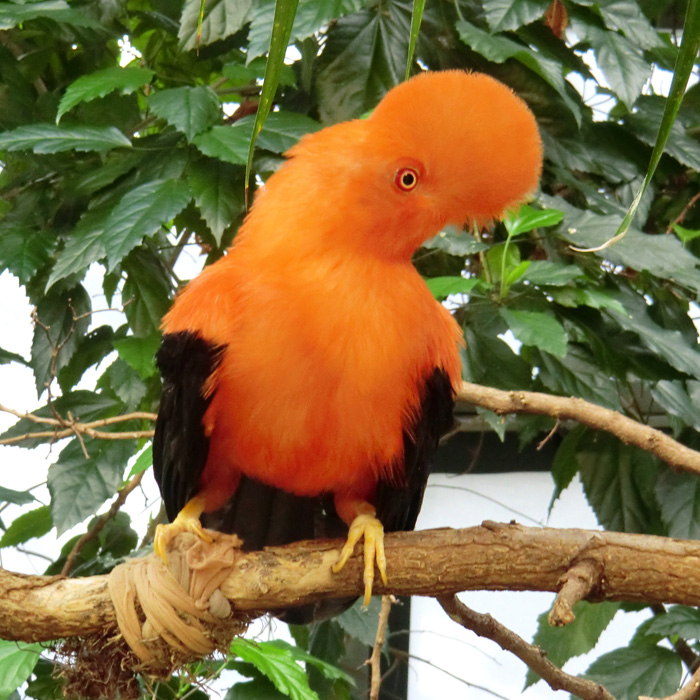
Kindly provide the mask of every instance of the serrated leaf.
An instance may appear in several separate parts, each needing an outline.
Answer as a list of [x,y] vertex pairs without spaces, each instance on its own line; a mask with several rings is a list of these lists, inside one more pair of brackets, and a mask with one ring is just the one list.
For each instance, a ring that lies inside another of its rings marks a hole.
[[36,500],[34,496],[28,491],[18,491],[1,486],[0,487],[0,503],[11,503],[19,505],[30,503]]
[[221,105],[215,92],[207,86],[200,86],[194,87],[187,86],[154,92],[148,99],[148,105],[152,112],[186,135],[187,140],[191,142],[195,136],[212,126],[221,119]]
[[85,445],[90,459],[85,457],[79,440],[73,439],[61,452],[57,461],[48,470],[48,487],[51,494],[51,513],[59,536],[64,532],[94,514],[109,498],[113,497],[121,483],[127,462],[135,448],[135,441],[127,440],[86,440]]
[[118,90],[125,94],[135,91],[152,80],[154,73],[151,69],[133,66],[120,67],[112,66],[80,77],[69,85],[59,103],[56,118],[57,125],[63,115],[81,102],[86,102],[105,96],[113,91]]
[[290,652],[286,649],[280,648],[269,642],[261,642],[257,643],[237,637],[231,644],[230,653],[239,657],[251,663],[272,682],[278,690],[293,700],[318,700],[318,695],[309,687],[307,675]]
[[492,32],[511,31],[543,17],[549,4],[549,0],[485,0],[483,6],[487,23]]
[[681,419],[688,425],[700,430],[700,412],[699,408],[692,399],[690,394],[684,382],[680,381],[661,380],[651,387],[652,396],[668,413]]
[[578,448],[579,442],[589,430],[583,426],[576,426],[573,430],[569,431],[564,437],[557,450],[552,465],[551,473],[555,484],[555,488],[548,509],[548,513],[551,513],[554,504],[564,490],[568,487],[578,471],[578,466],[576,455]]
[[155,334],[147,337],[138,337],[130,336],[120,340],[115,341],[113,345],[119,356],[123,360],[139,374],[144,380],[154,375],[156,371],[154,359],[156,352],[160,346],[161,338],[161,334]]
[[115,362],[110,365],[100,379],[98,383],[98,388],[109,387],[125,405],[127,411],[133,411],[137,410],[147,391],[147,386],[137,372],[119,357]]
[[466,278],[459,276],[444,276],[429,278],[425,280],[427,286],[431,293],[436,299],[441,300],[452,294],[465,294],[470,292],[479,282],[478,278]]
[[567,350],[567,334],[562,325],[552,316],[544,312],[524,311],[513,310],[502,307],[499,312],[516,338],[526,346],[533,346],[559,357],[565,357]]
[[579,266],[575,265],[569,265],[543,260],[531,260],[529,266],[523,275],[523,279],[528,281],[532,284],[540,286],[563,286],[568,285],[573,282],[585,278],[585,274]]
[[201,1],[197,0],[186,0],[183,7],[178,34],[178,38],[183,49],[188,50],[193,49],[198,46],[206,46],[233,34],[241,28],[249,18],[250,11],[253,6],[253,0],[210,0],[206,3],[200,31],[199,18]]
[[[538,618],[538,627],[532,642],[547,652],[547,658],[560,669],[568,660],[587,653],[595,647],[602,633],[608,626],[616,614],[620,606],[618,602],[589,603],[585,601],[581,601],[575,604],[573,610],[575,617],[574,621],[562,627],[552,627],[548,621],[548,612],[542,613]],[[528,687],[539,680],[539,676],[529,669],[524,688]]]
[[9,351],[4,348],[0,348],[0,365],[9,364],[15,362],[28,366],[29,364],[27,360],[20,354]]
[[101,24],[91,17],[71,8],[65,0],[43,0],[45,1],[22,3],[6,2],[0,3],[0,30],[8,30],[27,21],[40,18],[50,19],[60,23],[97,29],[104,29]]
[[646,631],[649,634],[655,634],[667,637],[677,635],[686,640],[696,640],[700,639],[700,612],[698,609],[680,605],[675,605],[668,608],[666,613],[657,615],[649,621]]
[[27,285],[35,274],[49,261],[50,254],[55,245],[55,238],[49,231],[37,231],[12,228],[4,231],[0,231],[0,267],[8,269],[18,278],[21,284]]
[[203,154],[237,165],[243,165],[247,164],[248,151],[252,130],[248,128],[240,128],[240,121],[231,126],[215,126],[208,130],[197,135],[192,142]]
[[630,41],[644,49],[656,48],[663,46],[663,42],[643,12],[638,2],[634,0],[604,0],[597,3],[598,9],[606,24],[611,29],[623,32]]
[[78,151],[104,151],[122,147],[131,147],[131,141],[114,127],[61,127],[51,124],[35,124],[17,127],[13,130],[0,133],[0,150],[15,151],[30,150],[38,154],[49,154],[73,150]]
[[81,337],[87,329],[90,323],[91,299],[82,285],[64,292],[44,297],[37,306],[36,311],[38,322],[34,329],[31,353],[31,365],[34,373],[37,391],[39,397],[46,388],[46,383],[51,379],[52,365],[58,373],[67,365],[77,348]]
[[217,245],[221,245],[223,233],[232,223],[236,217],[243,214],[245,210],[245,206],[243,194],[243,170],[217,159],[207,159],[197,161],[191,165],[188,171],[188,183],[201,214],[212,233]]
[[39,658],[42,648],[39,644],[29,644],[10,641],[0,640],[0,700],[5,700],[29,678]]
[[9,526],[0,539],[0,548],[7,547],[13,547],[23,543],[31,539],[41,537],[49,532],[53,526],[50,508],[47,506],[42,506],[18,516]]
[[141,243],[145,237],[155,234],[166,223],[176,216],[188,204],[192,195],[186,183],[176,180],[155,180],[144,184],[127,193],[114,208],[106,221],[103,236],[104,246],[107,258],[108,271],[112,270],[130,251]]
[[680,685],[682,674],[682,664],[679,656],[672,650],[656,646],[652,648],[644,647],[621,648],[605,654],[592,663],[584,675],[606,687],[617,700],[638,700],[639,696],[663,698],[676,691]]
[[656,488],[656,493],[660,506],[662,519],[668,530],[668,535],[675,538],[690,539],[700,539],[700,481],[694,475],[685,473],[677,473],[667,470],[660,475]]
[[660,523],[655,494],[655,487],[660,467],[658,460],[644,450],[621,443],[617,438],[606,433],[594,433],[589,439],[580,444],[576,455],[581,479],[587,499],[593,509],[600,524],[608,530],[636,533],[659,534]]
[[378,597],[373,597],[370,602],[370,605],[365,608],[361,600],[356,601],[351,607],[340,615],[334,618],[333,622],[337,623],[342,629],[346,633],[366,646],[373,646],[376,635],[377,623],[382,601]]

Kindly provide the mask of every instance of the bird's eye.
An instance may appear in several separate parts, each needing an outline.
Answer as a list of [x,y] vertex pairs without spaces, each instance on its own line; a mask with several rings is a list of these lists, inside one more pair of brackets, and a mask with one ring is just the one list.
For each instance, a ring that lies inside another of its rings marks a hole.
[[418,185],[418,172],[412,168],[406,167],[398,170],[395,176],[395,184],[401,191],[408,192],[413,190]]

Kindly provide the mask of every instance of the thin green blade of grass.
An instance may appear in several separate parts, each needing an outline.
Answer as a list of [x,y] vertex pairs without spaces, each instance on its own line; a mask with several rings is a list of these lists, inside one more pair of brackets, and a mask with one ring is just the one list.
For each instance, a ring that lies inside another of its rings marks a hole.
[[687,8],[681,44],[676,60],[672,82],[646,175],[641,186],[616,232],[615,236],[598,248],[592,249],[583,249],[583,252],[597,251],[608,247],[618,241],[625,235],[631,224],[641,201],[650,183],[664,151],[683,99],[689,78],[693,68],[700,46],[700,0],[689,0]]
[[425,6],[425,0],[414,0],[412,14],[410,32],[410,38],[408,50],[406,71],[405,78],[407,81],[410,76],[411,67],[419,33]]
[[276,0],[271,39],[263,81],[263,86],[259,102],[251,140],[249,150],[245,176],[245,196],[246,206],[248,206],[248,193],[256,140],[263,127],[271,108],[274,96],[276,92],[286,53],[299,0]]

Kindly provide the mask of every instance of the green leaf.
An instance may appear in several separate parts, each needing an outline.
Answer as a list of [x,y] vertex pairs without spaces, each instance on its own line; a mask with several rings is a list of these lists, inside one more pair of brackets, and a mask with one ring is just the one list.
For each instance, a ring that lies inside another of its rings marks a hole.
[[131,147],[131,141],[114,127],[75,127],[65,128],[50,124],[34,124],[18,127],[13,130],[0,133],[0,150],[13,151],[30,150],[38,154],[45,154],[56,153],[73,150],[78,151],[105,151],[121,147]]
[[405,80],[409,80],[416,46],[425,7],[425,0],[414,0],[412,11],[410,33],[410,39],[408,48],[407,57]]
[[[258,138],[259,147],[278,153],[284,153],[297,143],[302,136],[317,131],[320,127],[319,123],[304,114],[280,110],[280,111],[270,113]],[[252,117],[247,117],[240,121],[246,125],[252,121]]]
[[285,57],[298,4],[298,0],[287,0],[283,2],[276,2],[269,47],[262,90],[260,95],[246,161],[245,184],[246,201],[251,174],[256,141],[261,132],[270,112],[284,64]]
[[138,409],[147,392],[147,386],[139,375],[137,371],[133,369],[122,359],[118,358],[115,362],[110,365],[100,379],[98,383],[99,388],[109,387],[124,404],[128,411],[134,411]]
[[492,32],[512,31],[543,17],[549,4],[547,0],[485,0],[483,4],[486,20]]
[[442,231],[433,238],[427,241],[423,244],[423,248],[442,250],[450,255],[461,256],[473,255],[488,250],[490,246],[477,240],[474,236],[468,234],[451,228]]
[[197,135],[192,142],[203,154],[237,165],[246,165],[251,133],[244,123],[243,129],[239,122],[231,126],[219,125]]
[[34,328],[31,355],[31,364],[34,374],[38,396],[42,394],[51,378],[52,369],[58,372],[66,366],[77,349],[80,337],[84,334],[90,323],[91,299],[82,285],[63,292],[43,297],[36,308],[37,323]]
[[643,12],[638,2],[634,0],[603,0],[596,5],[606,24],[610,29],[621,32],[634,44],[644,49],[658,48],[664,44]]
[[48,506],[42,506],[18,516],[9,526],[0,539],[0,548],[16,546],[34,538],[42,537],[50,531],[53,525],[50,509]]
[[57,125],[63,115],[81,102],[87,102],[104,96],[118,89],[124,94],[132,93],[152,80],[154,72],[146,68],[131,66],[124,67],[112,66],[80,77],[69,85],[59,103],[56,119]]
[[156,334],[146,337],[138,337],[130,336],[123,339],[115,341],[113,345],[119,356],[123,360],[138,373],[141,378],[146,379],[152,376],[156,373],[154,358],[156,352],[160,346],[161,338],[161,334]]
[[85,440],[85,446],[89,455],[89,460],[85,457],[80,441],[73,438],[61,452],[57,461],[48,470],[48,487],[51,494],[51,513],[59,536],[64,532],[93,514],[110,498],[114,496],[122,480],[127,462],[135,449],[135,441],[127,440]]
[[660,534],[660,517],[655,495],[655,487],[658,474],[661,468],[657,459],[644,450],[621,443],[616,437],[606,433],[594,433],[589,439],[580,442],[576,457],[582,482],[587,499],[593,509],[600,524],[608,530],[633,533]]
[[645,647],[620,648],[606,654],[594,661],[584,675],[606,687],[617,700],[638,700],[640,695],[652,697],[665,697],[676,691],[680,685],[682,674],[682,665],[679,656],[669,649],[656,646],[651,648]]
[[503,307],[499,312],[501,316],[506,322],[513,334],[523,345],[536,347],[544,351],[563,358],[567,351],[567,335],[565,330],[554,317],[545,312],[523,311],[514,310]]
[[243,194],[242,169],[216,159],[205,158],[192,163],[188,170],[188,183],[200,212],[211,232],[217,245],[221,246],[223,233],[233,222],[236,217],[242,215],[245,210]]
[[186,86],[157,91],[153,93],[148,100],[149,107],[153,113],[183,133],[190,143],[196,135],[217,123],[221,118],[221,105],[215,92],[209,86],[200,86],[194,87]]
[[691,241],[700,236],[700,230],[690,230],[677,224],[671,224],[672,228],[684,245],[684,246]]
[[39,658],[42,648],[39,644],[29,644],[10,641],[0,640],[0,700],[5,700],[29,678]]
[[71,8],[65,0],[43,0],[45,1],[23,3],[7,2],[0,3],[0,31],[11,29],[27,21],[35,19],[44,18],[67,24],[95,29],[103,29],[102,25],[91,17]]
[[[547,658],[560,669],[570,659],[587,653],[595,647],[601,635],[615,616],[620,606],[618,602],[589,603],[585,601],[580,601],[574,605],[573,611],[575,615],[574,621],[562,627],[552,627],[548,621],[548,612],[542,613],[538,618],[538,627],[532,642],[547,652]],[[528,669],[524,689],[539,681],[539,675]]]
[[443,276],[441,277],[435,277],[426,279],[425,281],[431,293],[436,299],[441,300],[452,294],[468,294],[479,282],[478,278],[466,278],[459,276]]
[[[651,389],[652,396],[668,413],[681,419],[688,425],[700,431],[700,408],[693,400],[684,382],[679,381],[659,380]],[[698,382],[693,382],[690,386],[698,387]]]
[[585,274],[581,268],[576,265],[572,265],[557,263],[545,260],[532,260],[522,277],[532,284],[539,286],[563,286],[568,285],[572,282],[585,278]]
[[372,646],[375,641],[378,618],[381,606],[381,600],[377,597],[372,597],[369,607],[365,608],[361,600],[356,601],[350,608],[340,615],[335,617],[333,621],[339,625],[345,633],[358,640],[365,646]]
[[555,502],[560,496],[563,491],[568,487],[578,471],[578,465],[576,457],[580,440],[587,434],[588,429],[579,425],[574,428],[565,435],[556,452],[552,465],[551,473],[555,484],[555,488],[549,505],[548,512],[550,513]]
[[198,39],[200,0],[187,0],[184,4],[178,34],[178,38],[183,49],[188,50],[201,46],[205,46],[221,40],[237,32],[248,21],[250,12],[253,5],[253,0],[208,0],[205,5],[205,10],[201,25],[201,33]]
[[250,662],[274,684],[275,688],[293,700],[318,700],[318,695],[309,687],[307,675],[297,662],[295,656],[287,649],[281,648],[269,642],[261,642],[257,643],[241,638],[235,638],[231,644],[230,653]]
[[646,631],[650,634],[657,634],[665,637],[669,637],[677,635],[686,640],[696,640],[700,639],[700,612],[698,609],[680,605],[675,605],[667,609],[667,613],[657,615],[650,621]]
[[185,208],[192,196],[186,183],[176,180],[155,180],[144,184],[127,193],[114,208],[106,222],[103,237],[109,272],[131,251],[141,243],[144,238],[154,234]]
[[669,537],[687,539],[700,539],[700,483],[695,475],[684,473],[677,473],[667,470],[660,475],[656,488],[656,493],[660,506],[662,519],[667,528]]
[[50,254],[55,245],[55,238],[49,231],[35,231],[12,228],[4,231],[0,230],[0,267],[9,269],[19,280],[21,284],[27,285],[38,271],[49,261]]
[[0,365],[9,364],[15,362],[28,366],[28,361],[22,356],[20,354],[9,351],[3,348],[0,348]]
[[18,491],[0,486],[0,503],[11,503],[19,505],[30,503],[36,500],[32,494],[28,491]]
[[505,217],[504,221],[509,237],[514,237],[541,227],[545,227],[554,226],[560,223],[564,217],[564,213],[560,211],[552,209],[537,209],[533,208],[528,205],[522,205],[518,210],[510,213]]
[[312,666],[316,669],[326,678],[330,680],[340,680],[352,686],[356,685],[355,680],[347,673],[336,666],[323,660],[316,656],[305,651],[299,647],[291,644],[283,640],[274,640],[267,643],[271,646],[273,646],[287,653],[293,658],[304,663]]
[[133,465],[127,477],[127,481],[137,474],[144,472],[152,466],[153,462],[153,457],[152,446],[150,443],[138,456]]

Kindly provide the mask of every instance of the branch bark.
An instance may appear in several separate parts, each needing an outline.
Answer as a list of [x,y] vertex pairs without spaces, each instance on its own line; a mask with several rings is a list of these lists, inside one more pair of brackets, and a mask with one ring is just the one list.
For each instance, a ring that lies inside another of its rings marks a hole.
[[[652,603],[675,603],[700,606],[700,590],[695,583],[700,575],[700,543],[660,537],[569,529],[529,528],[515,524],[505,525],[487,521],[478,527],[459,530],[446,529],[388,534],[386,540],[389,586],[376,585],[375,594],[442,596],[465,590],[517,590],[558,591],[564,574],[582,558],[599,561],[602,567],[601,583],[586,596],[590,600],[622,600]],[[339,574],[330,573],[342,543],[338,540],[305,542],[238,554],[231,574],[220,589],[236,610],[260,614],[328,598],[362,595],[362,557],[356,554]],[[0,569],[0,638],[22,641],[47,641],[59,638],[100,633],[115,624],[115,614],[107,589],[106,575],[74,579],[18,575]]]

